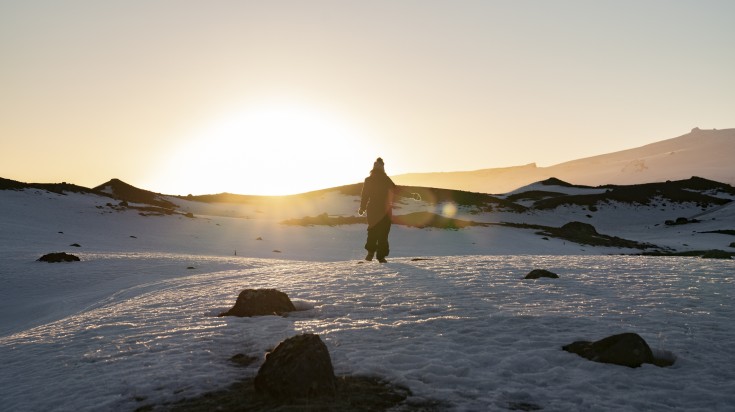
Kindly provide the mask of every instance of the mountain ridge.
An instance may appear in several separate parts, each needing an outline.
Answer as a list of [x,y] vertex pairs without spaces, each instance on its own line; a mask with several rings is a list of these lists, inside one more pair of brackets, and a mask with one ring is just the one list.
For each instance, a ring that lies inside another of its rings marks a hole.
[[597,186],[608,184],[638,184],[658,181],[677,180],[698,176],[735,186],[735,168],[731,159],[735,153],[735,129],[705,130],[694,128],[687,134],[638,147],[569,161],[546,167],[539,167],[534,163],[519,166],[451,172],[411,173],[393,176],[394,181],[399,184],[423,186],[431,182],[433,187],[488,193],[505,193],[527,185],[553,177],[580,185]]

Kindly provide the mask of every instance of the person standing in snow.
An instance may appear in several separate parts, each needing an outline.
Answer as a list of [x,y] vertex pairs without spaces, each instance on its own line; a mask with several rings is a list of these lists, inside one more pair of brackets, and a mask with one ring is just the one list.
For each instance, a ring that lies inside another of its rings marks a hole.
[[376,254],[379,262],[386,263],[385,257],[389,254],[388,236],[391,228],[393,193],[396,186],[385,172],[383,159],[379,157],[375,162],[369,176],[365,180],[362,190],[360,207],[358,212],[361,216],[367,212],[368,227],[365,248],[368,252],[364,260],[371,261]]

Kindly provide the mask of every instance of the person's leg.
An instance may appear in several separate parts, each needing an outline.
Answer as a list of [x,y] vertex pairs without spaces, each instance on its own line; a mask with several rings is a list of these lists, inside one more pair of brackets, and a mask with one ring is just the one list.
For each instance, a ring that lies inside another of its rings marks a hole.
[[367,240],[365,246],[365,248],[368,252],[366,256],[365,260],[370,261],[372,260],[377,248],[377,235],[376,226],[367,229]]
[[376,248],[377,257],[379,261],[383,262],[385,261],[385,257],[389,255],[389,246],[388,237],[391,227],[391,216],[387,216],[383,219],[375,226],[379,229],[376,236],[377,247]]

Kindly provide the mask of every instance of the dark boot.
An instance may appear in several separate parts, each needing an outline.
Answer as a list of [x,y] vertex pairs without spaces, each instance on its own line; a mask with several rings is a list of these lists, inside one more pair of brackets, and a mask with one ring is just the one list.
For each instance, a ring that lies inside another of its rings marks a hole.
[[366,261],[372,261],[374,256],[375,251],[368,251],[368,252],[365,258]]

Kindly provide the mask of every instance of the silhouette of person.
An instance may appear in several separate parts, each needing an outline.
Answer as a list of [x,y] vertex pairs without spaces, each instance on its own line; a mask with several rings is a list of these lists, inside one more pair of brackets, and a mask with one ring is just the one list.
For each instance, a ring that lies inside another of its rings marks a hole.
[[388,237],[392,221],[392,207],[395,185],[385,172],[383,159],[379,157],[375,162],[369,176],[365,180],[362,190],[360,207],[358,213],[362,215],[367,212],[368,227],[365,248],[368,252],[364,260],[371,261],[376,254],[379,262],[386,263],[385,257],[389,254]]

